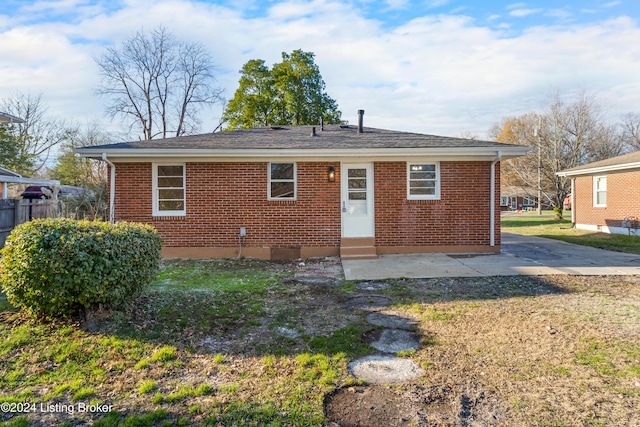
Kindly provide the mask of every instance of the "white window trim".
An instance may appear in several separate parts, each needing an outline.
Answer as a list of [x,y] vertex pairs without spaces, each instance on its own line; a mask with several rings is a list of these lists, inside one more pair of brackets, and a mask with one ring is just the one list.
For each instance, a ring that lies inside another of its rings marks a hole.
[[535,199],[536,198],[524,196],[526,197],[523,197],[523,206],[535,206],[536,204]]
[[[269,162],[267,171],[268,179],[268,200],[273,201],[297,201],[297,163],[288,161],[275,161],[273,162]],[[271,182],[288,182],[289,180],[272,180],[271,175],[271,164],[293,164],[293,173],[294,195],[292,198],[274,197],[271,196]]]
[[[441,183],[440,166],[440,162],[428,161],[415,161],[411,162],[407,162],[406,185],[406,192],[408,200],[440,200],[441,198],[440,189]],[[419,164],[431,164],[435,165],[436,178],[435,183],[436,183],[434,195],[414,195],[410,194],[410,179],[411,165],[417,165]]]
[[[600,175],[596,176],[593,176],[593,207],[607,207],[606,202],[607,184],[607,176],[605,175]],[[605,180],[605,189],[603,190],[605,194],[605,203],[603,204],[599,204],[598,201],[598,190],[597,183],[599,178],[604,178]]]
[[[186,216],[186,163],[152,163],[152,180],[153,194],[152,198],[153,208],[153,216]],[[182,166],[183,170],[184,205],[184,210],[160,211],[159,207],[158,166]]]

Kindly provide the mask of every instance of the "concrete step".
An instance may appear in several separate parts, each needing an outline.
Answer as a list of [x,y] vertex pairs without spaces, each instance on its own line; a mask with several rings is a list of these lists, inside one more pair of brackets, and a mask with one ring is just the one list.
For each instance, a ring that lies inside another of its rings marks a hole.
[[343,238],[341,241],[340,253],[341,259],[347,260],[368,259],[374,259],[378,257],[375,245],[375,238]]

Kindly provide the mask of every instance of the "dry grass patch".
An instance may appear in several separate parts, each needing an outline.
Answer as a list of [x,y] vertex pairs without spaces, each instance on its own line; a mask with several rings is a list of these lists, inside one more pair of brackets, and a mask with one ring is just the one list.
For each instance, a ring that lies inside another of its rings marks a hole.
[[420,349],[413,357],[429,368],[424,380],[426,385],[478,385],[504,402],[504,420],[496,424],[526,426],[639,425],[637,410],[640,405],[640,279],[620,277],[587,277],[556,276],[544,278],[528,277],[416,281],[408,297],[406,289],[403,296],[413,301],[408,304],[399,304],[396,308],[421,317],[420,332],[433,338],[433,343]]

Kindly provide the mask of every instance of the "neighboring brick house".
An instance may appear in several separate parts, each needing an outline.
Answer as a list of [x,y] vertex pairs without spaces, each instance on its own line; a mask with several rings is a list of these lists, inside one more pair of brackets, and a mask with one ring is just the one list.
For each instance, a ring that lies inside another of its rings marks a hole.
[[501,186],[501,198],[500,203],[501,207],[501,211],[525,211],[536,210],[538,205],[537,204],[536,190],[532,188],[528,188],[506,185]]
[[571,202],[572,208],[572,222],[578,228],[611,233],[640,235],[639,227],[640,213],[640,150],[632,153],[558,172],[559,176],[569,177],[572,181]]
[[110,202],[112,219],[150,223],[156,227],[163,240],[163,254],[168,257],[229,257],[242,256],[272,259],[340,255],[345,258],[374,257],[378,254],[425,252],[498,252],[500,248],[500,160],[524,155],[529,148],[499,143],[350,126],[330,126],[268,127],[147,141],[143,141],[79,148],[80,156],[106,160],[110,165]]

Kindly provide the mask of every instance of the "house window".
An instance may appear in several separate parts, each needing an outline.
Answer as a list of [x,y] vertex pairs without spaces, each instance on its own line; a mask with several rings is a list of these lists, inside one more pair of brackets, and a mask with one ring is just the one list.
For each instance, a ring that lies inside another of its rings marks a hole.
[[594,176],[593,181],[594,194],[593,197],[593,203],[594,207],[606,207],[607,178],[606,176]]
[[528,197],[524,197],[523,202],[523,206],[529,206],[527,207],[535,206],[536,203],[534,198]]
[[296,163],[269,163],[269,177],[268,200],[295,200],[297,197],[296,172]]
[[185,188],[185,164],[153,164],[153,215],[160,216],[181,216],[186,215]]
[[435,200],[440,199],[440,179],[439,162],[434,163],[407,163],[407,198],[419,200]]
[[500,203],[501,206],[508,206],[509,204],[509,197],[507,196],[501,196]]

